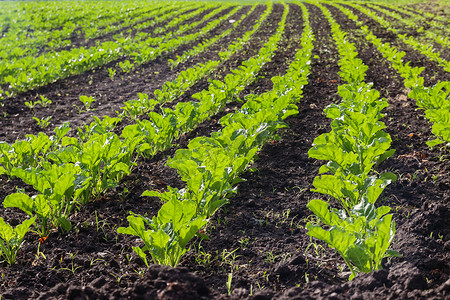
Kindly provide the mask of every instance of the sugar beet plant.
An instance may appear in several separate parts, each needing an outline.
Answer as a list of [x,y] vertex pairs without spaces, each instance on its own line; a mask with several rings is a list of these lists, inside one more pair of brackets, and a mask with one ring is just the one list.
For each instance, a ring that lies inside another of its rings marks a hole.
[[17,254],[21,246],[22,246],[23,240],[26,234],[30,229],[35,220],[35,217],[24,221],[18,225],[14,228],[10,225],[4,221],[4,219],[0,217],[0,255],[7,263],[11,265],[15,263]]
[[322,160],[328,160],[327,164],[322,166],[319,171],[322,175],[315,178],[313,184],[316,192],[332,196],[340,205],[342,209],[330,208],[330,204],[325,201],[316,199],[309,202],[307,207],[323,222],[324,227],[309,222],[306,227],[309,235],[324,241],[341,255],[351,271],[350,280],[354,278],[358,272],[370,272],[381,268],[382,259],[387,256],[398,256],[397,252],[388,249],[395,235],[395,223],[389,213],[390,208],[385,206],[376,207],[375,202],[388,184],[395,180],[396,176],[391,173],[373,174],[372,168],[393,154],[394,150],[388,150],[391,142],[390,135],[383,131],[385,124],[379,120],[384,116],[380,111],[388,105],[386,99],[379,99],[378,91],[371,89],[371,85],[363,82],[367,68],[357,56],[354,45],[348,42],[345,34],[325,7],[317,4],[331,24],[332,33],[340,55],[340,77],[348,83],[339,86],[338,93],[343,99],[339,105],[332,104],[325,109],[327,117],[332,119],[331,132],[322,134],[314,140],[313,146],[308,153],[310,157]]

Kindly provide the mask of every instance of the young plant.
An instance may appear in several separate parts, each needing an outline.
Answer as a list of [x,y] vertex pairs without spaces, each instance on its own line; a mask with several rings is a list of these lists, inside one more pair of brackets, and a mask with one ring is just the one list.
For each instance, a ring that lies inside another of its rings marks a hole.
[[0,217],[0,256],[10,265],[15,264],[17,254],[22,245],[24,237],[29,230],[31,225],[35,222],[36,217],[31,218],[24,221],[18,225],[14,228],[4,221],[4,219]]
[[392,219],[392,215],[387,214],[391,208],[384,206],[377,208],[371,203],[364,200],[352,208],[349,216],[345,210],[329,209],[329,204],[321,200],[316,199],[309,202],[307,206],[326,225],[327,230],[318,225],[314,225],[309,222],[306,226],[309,235],[324,241],[332,248],[333,248],[342,256],[352,273],[349,279],[350,281],[356,276],[357,272],[363,272],[368,273],[382,268],[381,262],[383,258],[391,256],[400,257],[401,255],[396,251],[388,249],[393,239],[395,232],[395,223]]
[[4,207],[15,207],[21,209],[31,217],[36,217],[36,232],[42,237],[47,237],[53,229],[60,228],[64,231],[68,231],[72,228],[69,218],[78,197],[83,191],[89,182],[82,172],[81,168],[72,164],[63,164],[61,165],[52,165],[48,169],[34,168],[23,169],[19,168],[13,170],[13,175],[21,178],[24,182],[32,186],[41,193],[32,197],[22,193],[14,193],[7,196],[3,203]]
[[80,195],[80,201],[85,204],[94,197],[94,199],[99,196],[107,189],[115,187],[122,178],[130,173],[132,168],[135,164],[132,160],[134,151],[137,144],[141,141],[138,139],[126,139],[123,141],[116,135],[112,133],[105,133],[103,134],[94,134],[73,153],[69,153],[67,157],[68,162],[74,163],[82,168],[87,179],[86,188]]
[[115,73],[116,75],[116,70],[111,68],[108,68],[108,74],[111,80],[114,81]]
[[48,107],[46,106],[50,104],[53,102],[44,96],[42,95],[40,95],[40,99],[42,100],[39,101],[42,107]]
[[124,73],[128,73],[129,72],[133,69],[134,65],[135,64],[130,63],[130,61],[128,60],[123,61],[125,62],[119,62],[119,66],[122,70]]
[[84,124],[76,129],[79,137],[81,141],[85,142],[95,135],[100,135],[108,133],[111,133],[116,126],[118,122],[122,121],[122,117],[115,117],[103,116],[103,120],[96,116],[93,116],[94,119],[95,120],[88,125]]
[[37,123],[38,126],[42,129],[44,129],[50,125],[50,122],[49,122],[52,117],[53,116],[49,116],[45,118],[44,117],[40,119],[36,117],[33,117],[33,118]]
[[149,98],[147,94],[139,93],[138,94],[139,99],[131,100],[124,102],[125,106],[121,107],[128,115],[131,119],[136,120],[138,117],[143,115],[153,110],[158,102],[158,101]]
[[[173,197],[171,200],[163,205],[156,216],[150,219],[132,213],[126,218],[129,222],[129,227],[121,227],[116,231],[119,233],[132,235],[140,237],[144,243],[144,247],[133,247],[133,250],[138,254],[148,267],[149,266],[146,252],[149,252],[154,263],[168,265],[173,267],[177,266],[182,256],[187,250],[185,248],[187,244],[207,222],[205,216],[197,216],[196,211],[196,205],[188,201],[181,201]],[[149,227],[148,231],[144,225]]]
[[87,111],[91,110],[91,104],[97,100],[93,97],[92,96],[88,97],[84,95],[83,95],[81,96],[80,97],[80,101],[83,103],[84,107],[84,108],[80,106],[80,108],[78,105],[74,104],[75,107],[77,107],[78,111],[79,114],[83,112],[84,110]]
[[30,101],[26,101],[25,104],[30,110],[32,110],[37,106],[35,105],[39,104],[39,101],[34,101],[36,102]]

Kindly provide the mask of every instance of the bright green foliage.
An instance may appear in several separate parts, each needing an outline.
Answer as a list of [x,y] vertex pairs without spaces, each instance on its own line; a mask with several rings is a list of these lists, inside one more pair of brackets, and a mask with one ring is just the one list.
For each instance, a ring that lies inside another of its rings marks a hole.
[[144,115],[144,114],[149,112],[152,111],[158,102],[158,101],[149,98],[147,94],[139,93],[138,94],[139,99],[126,101],[124,104],[125,106],[121,107],[128,116],[130,118],[136,120],[138,116]]
[[[173,158],[168,160],[168,165],[176,169],[187,186],[181,190],[170,188],[164,193],[153,191],[145,191],[143,196],[158,196],[164,203],[158,215],[165,210],[182,204],[187,206],[186,210],[195,214],[184,220],[184,226],[190,226],[191,222],[198,222],[199,226],[193,228],[197,230],[206,224],[206,220],[228,201],[227,196],[235,191],[233,185],[242,180],[237,177],[252,161],[256,153],[265,142],[273,137],[275,131],[286,126],[281,120],[296,113],[298,108],[290,103],[300,100],[302,88],[308,74],[313,37],[309,25],[305,30],[304,50],[297,53],[296,60],[284,78],[279,77],[274,83],[278,89],[257,96],[253,95],[246,98],[247,102],[237,112],[224,116],[219,122],[225,127],[222,131],[214,133],[209,137],[199,137],[191,140],[187,149],[178,150]],[[228,102],[238,98],[240,91],[256,77],[257,72],[273,55],[281,35],[277,32],[262,49],[257,58],[251,58],[231,74],[227,75],[224,81],[212,81],[208,90],[193,96],[201,102],[179,103],[173,111],[179,121],[176,127],[188,130],[195,123],[208,116],[208,113],[215,113]],[[141,236],[146,246],[142,248],[133,248],[146,262],[145,250],[149,252],[153,260],[159,263],[172,264],[179,261],[179,257],[187,250],[178,247],[186,242],[196,234],[193,229],[185,238],[180,237],[174,252],[160,249],[171,249],[172,239],[158,229],[173,226],[169,223],[154,229],[155,219],[147,224],[153,229],[145,235],[154,237],[154,241],[144,236],[143,217],[133,215],[129,216],[130,227],[119,232]],[[279,26],[283,29],[288,10],[285,10]],[[176,254],[177,259],[167,260],[168,252]],[[167,117],[169,110],[164,110]]]
[[8,195],[3,202],[4,207],[16,207],[22,210],[30,216],[37,216],[37,224],[36,229],[40,236],[44,237],[48,236],[52,229],[57,227],[67,231],[71,229],[71,224],[68,219],[77,199],[87,186],[88,182],[82,172],[81,168],[71,164],[64,164],[59,166],[53,165],[48,169],[15,169],[14,174],[22,179],[26,183],[31,185],[41,193],[32,197],[22,193],[16,193]]
[[349,267],[352,273],[349,279],[353,279],[357,272],[370,272],[382,268],[381,262],[384,257],[391,256],[399,256],[398,252],[392,250],[386,252],[393,239],[395,232],[395,222],[392,221],[392,215],[385,215],[390,211],[389,207],[384,206],[377,208],[371,203],[363,200],[352,208],[350,216],[349,217],[345,211],[333,209],[329,210],[329,204],[321,200],[311,200],[308,204],[308,208],[330,229],[326,230],[319,226],[308,223],[306,226],[309,235],[325,241],[329,246],[333,248],[342,256]]
[[0,174],[5,174],[12,177],[16,176],[13,172],[15,168],[36,168],[43,165],[44,162],[48,160],[59,147],[74,143],[73,142],[73,138],[69,138],[65,136],[70,130],[69,123],[65,123],[54,129],[55,136],[48,136],[41,132],[37,135],[27,135],[25,140],[17,140],[14,144],[10,145],[5,142],[0,142]]
[[331,132],[322,134],[314,140],[313,146],[308,152],[310,157],[329,161],[319,169],[320,174],[329,173],[315,178],[313,184],[316,192],[329,195],[338,200],[343,210],[328,209],[329,204],[321,200],[311,200],[307,206],[321,221],[326,228],[308,223],[306,227],[309,235],[324,241],[341,255],[352,272],[349,280],[353,279],[358,272],[370,272],[380,268],[383,257],[400,254],[388,249],[395,233],[395,223],[391,221],[393,215],[386,215],[391,208],[383,207],[375,208],[374,204],[387,185],[397,179],[393,173],[371,174],[373,167],[392,155],[395,150],[388,150],[391,144],[390,135],[383,131],[385,125],[380,119],[385,116],[380,112],[389,105],[385,99],[380,99],[378,91],[371,89],[371,85],[363,82],[367,68],[357,56],[356,47],[347,41],[346,37],[327,9],[321,5],[316,3],[323,12],[331,24],[333,37],[337,44],[341,58],[339,62],[341,69],[339,76],[348,83],[340,86],[337,91],[342,98],[342,103],[329,105],[325,110],[327,117],[331,118]]
[[116,124],[122,120],[122,117],[115,117],[103,116],[103,120],[96,116],[93,115],[94,121],[88,125],[85,124],[81,127],[77,127],[77,131],[79,139],[84,142],[91,138],[92,136],[105,134],[111,132],[115,128]]
[[129,141],[139,141],[136,151],[140,154],[147,157],[155,155],[158,152],[166,149],[171,146],[173,140],[177,133],[177,116],[170,110],[166,110],[167,114],[163,115],[153,112],[148,113],[150,120],[136,121],[136,124],[126,126],[122,132],[122,137]]
[[132,160],[134,151],[139,140],[127,139],[123,141],[115,134],[108,133],[94,136],[81,146],[75,156],[71,160],[77,163],[86,174],[88,183],[86,188],[81,195],[81,202],[86,203],[90,200],[92,196],[97,197],[105,190],[116,186],[123,177],[131,172],[131,167],[135,165]]
[[35,222],[35,217],[26,220],[21,223],[14,228],[4,221],[4,219],[0,217],[0,256],[3,257],[6,262],[11,265],[15,263],[18,251],[20,250],[24,237],[29,230],[31,225]]
[[[422,67],[411,67],[409,62],[403,63],[402,58],[407,54],[404,52],[400,52],[396,47],[384,42],[370,31],[367,26],[361,26],[361,22],[358,21],[358,17],[354,15],[352,11],[342,6],[334,5],[337,7],[360,26],[365,38],[378,48],[382,55],[391,62],[392,67],[397,70],[404,79],[404,87],[411,89],[409,97],[416,100],[417,105],[421,108],[425,110],[425,116],[433,123],[433,132],[437,138],[426,143],[431,147],[444,143],[450,143],[449,135],[450,127],[450,121],[448,115],[450,104],[449,94],[450,90],[448,81],[438,82],[434,87],[424,87],[424,78],[420,76],[421,72],[425,69]],[[411,38],[407,38],[403,36],[405,42],[414,44],[423,51],[425,55],[432,55],[446,69],[448,69],[448,63],[439,58],[429,46],[423,45]],[[357,8],[376,19],[386,27],[389,27],[388,22],[373,12],[362,7],[358,6]]]
[[444,142],[448,144],[450,143],[450,81],[438,82],[434,87],[416,87],[410,92],[408,96],[416,100],[417,105],[421,108],[425,110],[425,117],[433,123],[432,130],[433,134],[439,138],[426,143],[431,147],[433,147]]
[[426,116],[430,121],[434,123],[432,127],[432,132],[440,138],[433,140],[426,142],[431,148],[437,145],[445,142],[450,143],[450,110],[440,109],[427,109],[426,112]]
[[[134,235],[140,237],[144,243],[145,247],[133,247],[133,249],[144,261],[148,267],[147,255],[144,252],[149,252],[154,263],[169,265],[175,267],[179,262],[181,257],[187,250],[185,248],[188,242],[192,239],[199,229],[207,223],[206,219],[202,216],[196,214],[196,207],[194,203],[189,201],[181,201],[173,197],[171,200],[165,203],[159,211],[157,216],[154,216],[151,220],[138,215],[131,214],[126,218],[129,222],[129,227],[121,227],[117,229],[118,233]],[[145,224],[151,229],[146,230]]]
[[80,95],[80,100],[83,104],[87,112],[88,111],[91,109],[91,104],[97,100],[94,97],[90,96],[90,97],[83,95],[81,97]]

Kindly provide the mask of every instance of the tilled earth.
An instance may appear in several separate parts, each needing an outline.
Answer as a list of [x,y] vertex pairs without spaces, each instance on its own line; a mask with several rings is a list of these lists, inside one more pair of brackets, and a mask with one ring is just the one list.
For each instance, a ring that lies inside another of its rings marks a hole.
[[[398,180],[387,188],[378,204],[391,206],[398,229],[392,247],[404,256],[384,261],[384,269],[368,274],[361,274],[351,281],[343,260],[324,244],[307,236],[304,226],[312,217],[306,205],[310,199],[323,197],[310,191],[313,180],[323,162],[309,158],[307,153],[315,137],[329,130],[330,120],[324,116],[323,109],[331,103],[340,101],[336,90],[340,84],[338,60],[339,56],[326,19],[317,7],[307,3],[312,28],[316,37],[309,83],[305,87],[302,101],[298,104],[299,114],[286,120],[290,128],[279,133],[279,138],[264,146],[250,170],[241,175],[246,180],[238,185],[238,194],[230,198],[230,203],[215,215],[204,232],[208,239],[197,238],[177,268],[153,265],[148,270],[130,247],[140,244],[134,237],[117,234],[117,227],[126,226],[128,211],[153,216],[161,205],[158,199],[139,196],[147,189],[163,190],[169,186],[181,188],[183,184],[176,172],[164,164],[177,148],[186,147],[189,140],[199,135],[208,135],[222,127],[216,122],[222,115],[239,107],[237,103],[229,104],[222,114],[214,117],[176,142],[177,146],[150,159],[141,159],[132,173],[115,189],[108,192],[97,201],[79,208],[71,219],[75,229],[66,234],[53,233],[40,245],[37,236],[29,234],[14,266],[1,265],[0,293],[3,299],[219,299],[348,299],[442,299],[450,297],[450,209],[450,168],[448,147],[430,149],[425,143],[432,138],[430,124],[407,94],[400,76],[371,44],[366,41],[354,23],[332,6],[326,6],[357,48],[360,57],[369,67],[366,78],[389,102],[384,121],[393,140],[392,147],[397,152],[376,169],[380,172],[390,171],[398,175]],[[73,76],[8,100],[2,110],[9,115],[0,119],[1,139],[10,142],[40,130],[31,118],[52,115],[52,123],[47,132],[66,120],[79,126],[93,115],[113,115],[123,101],[134,99],[139,91],[151,94],[166,81],[173,80],[180,71],[191,67],[196,63],[218,58],[217,54],[252,27],[264,10],[261,4],[233,33],[201,55],[194,57],[171,71],[167,61],[196,45],[190,44],[141,66],[130,74],[119,74],[113,82],[108,76],[108,68],[115,67],[116,62],[81,75]],[[303,21],[300,7],[290,3],[286,29],[278,51],[270,62],[263,67],[257,80],[243,91],[242,98],[251,93],[260,94],[272,88],[271,77],[284,74],[300,43]],[[213,77],[220,79],[246,59],[256,54],[259,48],[275,31],[283,11],[282,5],[276,4],[268,19],[241,52],[220,67]],[[368,18],[358,14],[362,21],[381,38],[407,53],[403,61],[425,66],[426,85],[434,84],[438,80],[449,80],[449,74],[422,55],[410,49]],[[93,95],[98,98],[94,112],[78,114],[73,106],[80,95]],[[1,199],[20,187],[33,194],[33,188],[0,175]],[[31,111],[23,104],[25,100],[36,99],[42,94],[54,101],[49,107]],[[15,209],[2,209],[0,215],[14,225],[25,217]],[[176,101],[189,101],[191,95],[206,88],[209,84],[205,78]],[[230,22],[224,22],[209,34],[206,39],[231,27]],[[237,19],[249,10],[248,6],[238,11],[231,19]],[[231,290],[226,289],[231,274]]]

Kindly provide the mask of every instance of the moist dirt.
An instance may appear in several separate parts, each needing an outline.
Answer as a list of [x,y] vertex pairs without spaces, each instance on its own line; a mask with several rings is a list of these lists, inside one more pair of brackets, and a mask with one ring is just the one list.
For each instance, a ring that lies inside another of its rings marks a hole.
[[[289,128],[279,132],[278,137],[263,147],[250,169],[241,176],[245,181],[239,184],[237,193],[222,210],[216,213],[200,237],[194,239],[189,250],[177,268],[153,265],[148,268],[131,248],[140,243],[135,237],[117,234],[117,227],[128,225],[126,218],[130,211],[152,217],[162,205],[157,198],[140,196],[144,190],[165,190],[168,186],[180,188],[184,185],[175,170],[169,168],[164,164],[177,148],[185,148],[190,139],[221,129],[217,121],[222,115],[239,107],[238,103],[231,104],[219,115],[215,116],[178,140],[175,147],[148,159],[140,159],[132,173],[123,180],[117,188],[109,191],[98,199],[75,210],[71,219],[74,229],[68,233],[54,232],[42,244],[36,235],[28,234],[15,265],[0,264],[0,294],[3,299],[420,299],[445,299],[450,297],[450,209],[450,157],[448,148],[429,148],[425,143],[432,138],[431,125],[407,94],[400,76],[371,44],[365,40],[354,23],[332,6],[326,6],[357,48],[359,56],[368,67],[366,79],[389,103],[384,120],[396,154],[377,167],[378,172],[390,171],[398,175],[398,180],[387,188],[378,203],[392,207],[397,230],[392,247],[404,256],[383,261],[383,269],[348,280],[349,273],[342,258],[325,244],[306,236],[305,224],[314,217],[306,206],[309,200],[324,197],[311,191],[313,180],[323,162],[308,158],[308,152],[315,137],[330,130],[330,121],[322,112],[326,106],[340,101],[336,88],[341,84],[339,76],[338,53],[325,17],[315,5],[306,4],[315,38],[310,74],[298,107],[299,114],[286,119]],[[9,117],[0,119],[3,128],[0,138],[8,142],[39,131],[22,102],[42,94],[51,96],[55,102],[50,109],[34,114],[51,114],[53,119],[81,124],[90,115],[79,115],[71,108],[80,94],[94,94],[101,89],[107,96],[95,108],[93,115],[108,115],[122,102],[137,96],[137,92],[152,92],[183,69],[216,56],[219,51],[252,27],[263,11],[265,6],[261,5],[220,45],[213,46],[206,53],[190,59],[172,74],[166,61],[182,51],[165,55],[139,68],[133,73],[113,82],[107,75],[108,67],[78,75],[17,96],[4,108]],[[298,48],[303,25],[301,10],[296,4],[290,4],[285,33],[273,60],[264,66],[255,82],[247,87],[241,95],[242,100],[249,93],[261,93],[273,88],[270,78],[284,73]],[[220,68],[214,77],[220,79],[246,59],[254,54],[275,30],[283,11],[282,5],[275,5],[272,13],[255,36],[253,42]],[[395,40],[391,34],[368,19],[363,19],[375,33],[407,53],[403,61],[427,65],[424,73],[427,85],[449,77],[441,68]],[[16,179],[0,176],[0,195],[1,199],[21,188],[33,195],[33,188]],[[0,210],[0,215],[14,226],[26,217],[21,211],[9,208]],[[189,95],[208,87],[205,80],[188,91]],[[224,23],[211,34],[219,34],[231,26]],[[249,7],[243,7],[233,19],[248,11]],[[191,97],[185,95],[176,101],[187,101]],[[88,84],[92,77],[98,84]],[[193,43],[182,50],[193,48]]]

